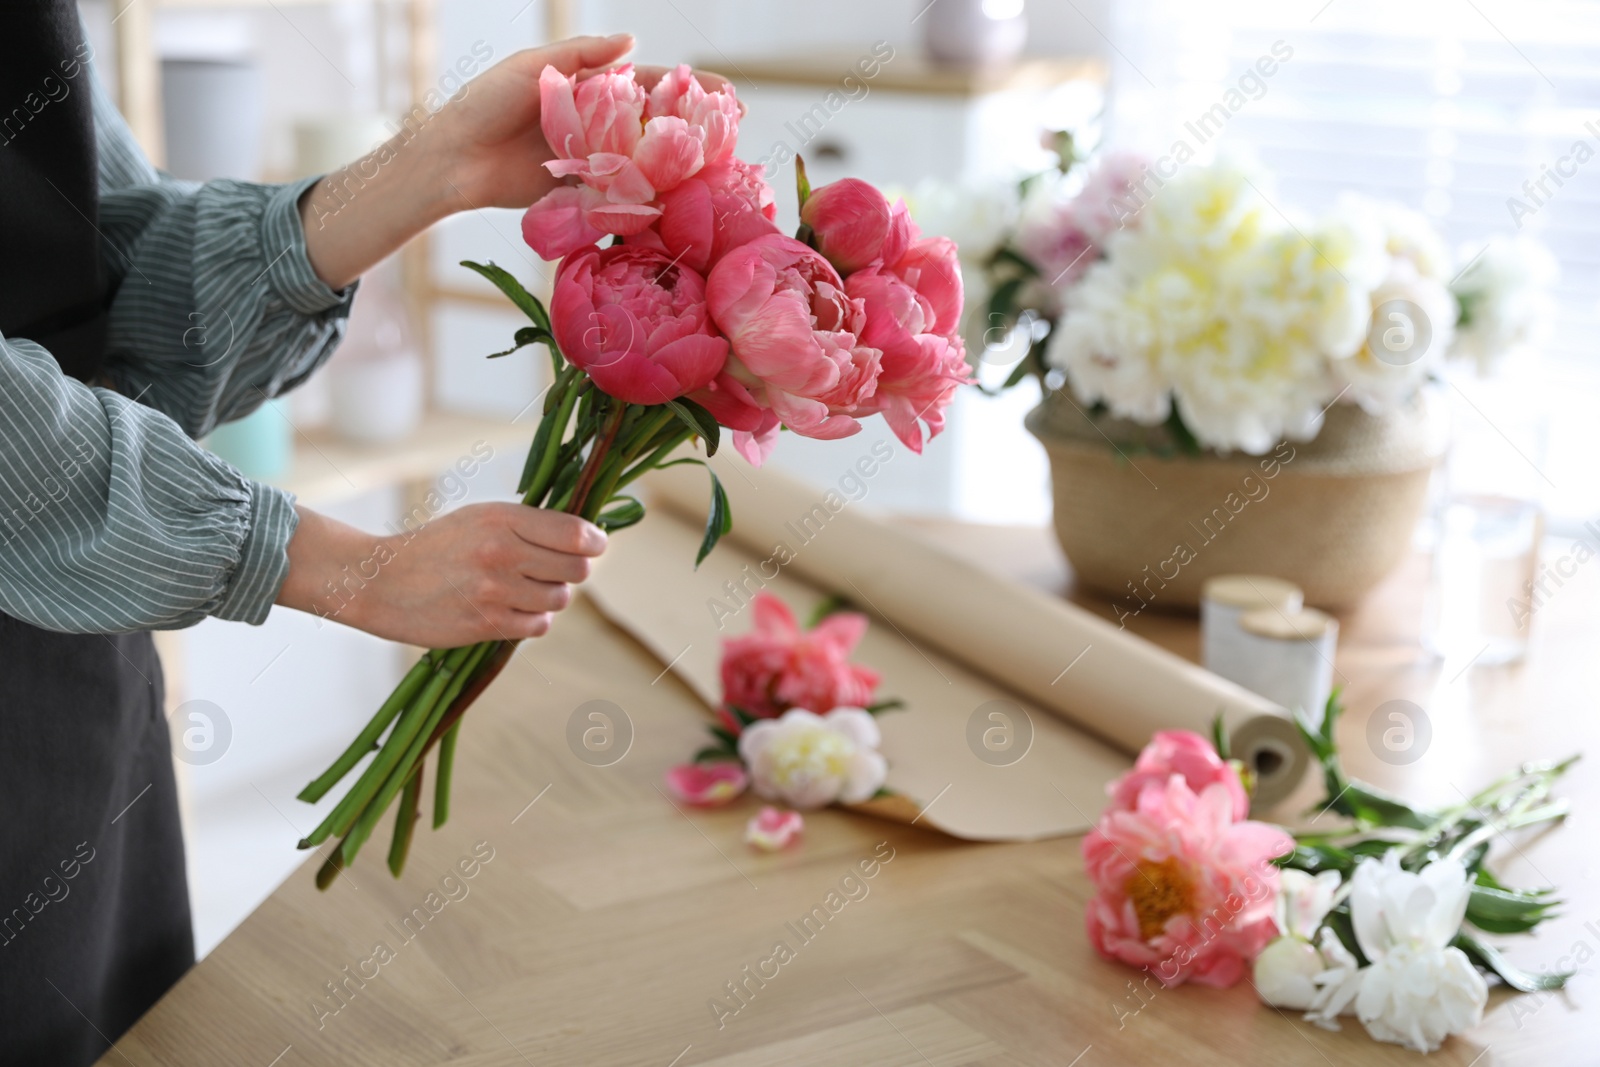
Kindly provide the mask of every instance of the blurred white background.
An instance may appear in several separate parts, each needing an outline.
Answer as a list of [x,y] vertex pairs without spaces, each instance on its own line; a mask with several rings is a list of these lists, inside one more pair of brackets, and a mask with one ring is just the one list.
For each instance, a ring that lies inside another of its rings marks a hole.
[[[1499,425],[1467,410],[1456,428],[1477,464],[1497,465],[1536,486],[1557,528],[1574,526],[1600,509],[1600,480],[1590,470],[1600,373],[1591,350],[1600,292],[1600,162],[1578,169],[1519,221],[1507,204],[1581,140],[1600,151],[1600,9],[1592,4],[1474,0],[1251,2],[1244,0],[983,0],[992,15],[1025,10],[1028,57],[1094,60],[1109,78],[1014,80],[1001,89],[931,90],[914,78],[933,6],[967,0],[810,0],[571,0],[569,19],[575,33],[634,32],[642,63],[696,62],[738,78],[749,109],[740,154],[762,158],[830,89],[767,73],[791,65],[840,71],[885,43],[894,51],[881,83],[837,113],[803,145],[817,182],[845,173],[905,188],[925,177],[1013,177],[1036,160],[1039,132],[1105,109],[1095,131],[1102,142],[1162,154],[1230,86],[1278,41],[1293,49],[1292,59],[1199,151],[1250,154],[1278,175],[1273,200],[1312,213],[1348,189],[1400,201],[1432,217],[1465,263],[1489,234],[1531,234],[1549,245],[1563,268],[1551,332],[1536,361],[1498,399],[1513,418],[1533,422],[1538,456],[1510,447]],[[191,870],[200,950],[209,950],[299,862],[292,844],[317,818],[293,797],[387,692],[409,654],[343,627],[280,611],[260,629],[211,621],[187,633],[168,674],[179,701],[205,700],[225,714],[233,736],[217,760],[188,768]],[[305,171],[294,129],[307,120],[398,114],[408,99],[409,4],[387,0],[269,4],[142,1],[154,8],[152,46],[162,60],[242,63],[256,73],[259,107],[233,176],[283,180]],[[968,390],[922,461],[889,464],[866,504],[991,522],[1044,523],[1049,509],[1043,452],[1020,424],[1038,394],[1029,385],[993,400]],[[543,385],[536,359],[483,360],[517,325],[517,316],[467,298],[430,303],[433,404],[504,423],[524,411]],[[441,84],[457,59],[490,51],[496,59],[543,40],[552,15],[543,0],[439,0],[429,21]],[[486,291],[456,261],[492,258],[534,285],[549,271],[520,241],[517,212],[483,210],[455,218],[434,233],[429,254],[434,285],[470,293]],[[123,0],[83,0],[102,79],[120,84],[114,21],[131,16]],[[507,446],[451,496],[450,504],[507,496],[521,464],[520,449]],[[377,530],[400,515],[402,490],[378,487],[330,507],[339,516]],[[794,439],[784,441],[776,461],[830,482],[838,462]],[[327,419],[327,396],[312,390],[285,410],[308,431]],[[792,219],[792,177],[787,169],[773,184]],[[194,130],[168,129],[169,145]],[[189,113],[168,103],[173,123]]]

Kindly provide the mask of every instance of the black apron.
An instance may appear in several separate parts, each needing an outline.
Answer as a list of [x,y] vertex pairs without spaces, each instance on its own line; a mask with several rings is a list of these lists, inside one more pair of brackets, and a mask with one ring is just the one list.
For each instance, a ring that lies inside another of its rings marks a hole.
[[[0,1065],[89,1065],[193,964],[193,947],[182,844],[160,666],[149,634],[60,634],[0,614]],[[97,169],[87,56],[75,3],[66,0],[0,0],[0,100],[10,111],[0,115],[0,334],[39,342],[73,378],[90,381],[104,357],[108,298],[97,229]]]

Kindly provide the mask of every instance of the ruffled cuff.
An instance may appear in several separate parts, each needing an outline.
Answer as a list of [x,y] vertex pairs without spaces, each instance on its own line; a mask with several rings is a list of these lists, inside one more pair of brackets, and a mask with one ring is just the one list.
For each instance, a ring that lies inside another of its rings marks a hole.
[[333,290],[317,276],[309,261],[303,224],[299,209],[299,200],[304,192],[322,178],[312,177],[279,186],[266,202],[261,221],[261,250],[269,282],[288,307],[301,314],[314,315],[328,310],[348,300],[355,290],[355,283],[339,291]]
[[274,603],[288,572],[287,547],[298,523],[292,493],[256,482],[247,482],[251,497],[250,522],[239,560],[224,592],[221,606],[213,613],[216,618],[258,625],[264,621]]

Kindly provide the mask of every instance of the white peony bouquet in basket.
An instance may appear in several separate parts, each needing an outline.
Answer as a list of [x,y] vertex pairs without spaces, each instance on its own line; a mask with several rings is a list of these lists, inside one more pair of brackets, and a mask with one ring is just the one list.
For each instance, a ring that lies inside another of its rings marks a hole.
[[1452,355],[1466,356],[1486,370],[1503,354],[1534,339],[1550,313],[1542,291],[1555,274],[1550,255],[1530,240],[1498,240],[1456,259],[1424,216],[1399,205],[1346,196],[1322,217],[1304,218],[1274,191],[1269,174],[1232,160],[1189,164],[1164,175],[1139,155],[1113,151],[1084,166],[1066,142],[1058,169],[1023,181],[1008,201],[1001,185],[954,191],[924,187],[914,197],[920,216],[962,233],[968,296],[967,347],[983,362],[1014,365],[1007,386],[1034,372],[1091,411],[1166,427],[1186,449],[1263,453],[1280,441],[1315,437],[1330,404],[1351,402],[1376,415],[1404,409]]

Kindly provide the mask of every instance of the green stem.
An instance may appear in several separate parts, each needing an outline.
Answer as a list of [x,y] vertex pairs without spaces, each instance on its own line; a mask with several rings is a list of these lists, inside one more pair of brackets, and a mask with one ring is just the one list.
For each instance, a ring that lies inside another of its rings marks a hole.
[[396,811],[395,827],[387,862],[393,876],[399,878],[403,870],[418,819],[418,810],[423,781],[423,766],[419,764],[408,780]]
[[568,366],[554,387],[562,392],[559,402],[554,414],[544,416],[554,420],[551,430],[545,439],[544,450],[533,480],[523,499],[523,503],[536,506],[548,490],[556,469],[556,464],[571,415],[578,399],[578,389],[574,383],[581,372],[578,368]]
[[589,512],[588,505],[596,479],[610,452],[628,412],[629,405],[615,400],[615,407],[606,416],[604,427],[593,445],[574,489],[571,501],[565,510],[592,520],[594,515]]
[[316,803],[366,755],[372,750],[383,731],[425,684],[434,665],[429,655],[418,660],[363,730],[331,766],[319,777],[300,792],[297,799],[310,803]]
[[690,430],[685,429],[668,438],[657,449],[625,471],[618,479],[612,490],[616,492],[655,468],[692,435]]
[[390,802],[403,786],[414,768],[436,725],[489,650],[500,642],[485,642],[470,647],[460,669],[452,673],[447,687],[431,708],[426,719],[413,734],[404,754],[390,764],[390,769],[381,786],[361,811],[348,832],[341,847],[346,864],[353,861]]
[[312,848],[332,834],[346,835],[355,821],[369,805],[372,797],[387,779],[405,749],[416,735],[455,676],[458,668],[477,646],[464,646],[449,651],[419,696],[404,712],[373,762],[317,828],[299,843],[300,848]]
[[440,742],[436,774],[436,784],[432,827],[437,830],[447,823],[449,815],[450,793],[452,782],[454,757],[461,720],[458,720],[447,730]]

